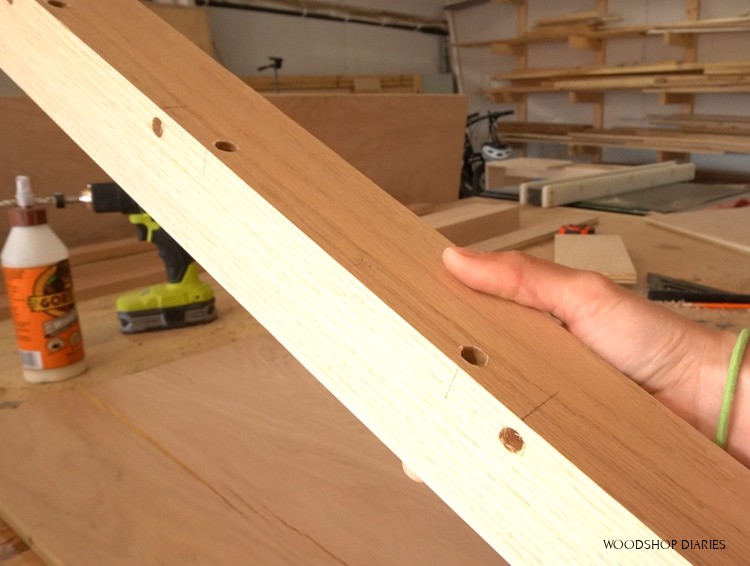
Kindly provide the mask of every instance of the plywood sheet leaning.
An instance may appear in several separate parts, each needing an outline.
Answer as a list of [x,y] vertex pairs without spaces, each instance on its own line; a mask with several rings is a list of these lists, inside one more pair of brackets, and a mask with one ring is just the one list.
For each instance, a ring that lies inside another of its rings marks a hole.
[[0,412],[0,498],[13,523],[48,564],[101,565],[132,564],[260,564],[268,566],[295,564],[424,565],[445,564],[498,565],[498,555],[425,486],[412,482],[403,474],[400,462],[273,338],[266,334],[102,384]]
[[[423,202],[442,203],[453,201],[458,197],[461,151],[467,105],[466,97],[447,95],[281,95],[277,97],[269,95],[274,104],[403,204]],[[19,174],[30,175],[33,190],[40,196],[60,192],[76,195],[90,183],[110,180],[110,176],[94,162],[27,96],[0,97],[0,120],[5,132],[0,141],[0,200],[14,197],[14,177]],[[50,224],[69,248],[135,235],[133,227],[121,214],[95,214],[83,207],[71,207],[48,212]],[[8,231],[7,215],[0,212],[0,235]],[[182,9],[166,6],[172,10]]]
[[695,175],[695,166],[691,163],[678,164],[674,162],[664,162],[633,167],[623,170],[613,170],[594,175],[586,175],[579,177],[535,181],[524,183],[520,186],[519,201],[524,204],[528,204],[545,207],[557,206],[588,199],[617,194],[633,190],[641,189],[693,179]]
[[461,154],[468,103],[466,97],[457,95],[423,94],[340,94],[275,95],[267,94],[267,99],[292,119],[297,122],[403,204],[424,202],[439,203],[449,202],[457,199],[460,182]]
[[595,271],[608,277],[617,283],[631,285],[636,283],[636,270],[629,255],[622,239],[619,235],[601,234],[592,235],[562,234],[556,234],[554,244],[554,262],[579,269]]
[[666,214],[653,214],[645,217],[647,223],[706,241],[741,252],[750,253],[750,207],[742,207],[738,208],[709,210]]
[[0,66],[31,96],[226,289],[393,452],[402,459],[487,542],[512,563],[607,563],[641,559],[605,548],[605,539],[712,539],[719,533],[727,546],[720,555],[678,545],[648,558],[665,563],[739,563],[750,553],[750,471],[584,347],[546,315],[472,291],[453,280],[442,268],[441,252],[450,243],[315,138],[138,3],[130,0],[77,0],[73,3],[18,0],[0,4]]
[[518,205],[491,199],[471,200],[463,199],[454,206],[421,216],[421,220],[457,245],[463,246],[477,242],[518,229],[519,223]]

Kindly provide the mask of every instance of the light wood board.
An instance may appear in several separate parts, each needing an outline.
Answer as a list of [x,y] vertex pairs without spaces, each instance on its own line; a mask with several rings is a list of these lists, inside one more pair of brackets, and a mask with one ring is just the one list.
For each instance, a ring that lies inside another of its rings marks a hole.
[[691,163],[678,164],[674,162],[663,162],[606,171],[593,175],[587,174],[576,177],[556,179],[547,179],[523,183],[520,187],[519,202],[546,207],[557,206],[598,197],[613,195],[633,190],[653,187],[691,179],[695,177],[695,165]]
[[472,200],[464,199],[455,206],[421,216],[422,220],[429,226],[436,230],[456,245],[463,246],[491,238],[517,229],[519,225],[519,213],[517,204],[490,199]]
[[650,224],[706,241],[741,252],[750,253],[750,206],[731,209],[711,210],[677,213],[648,215],[645,220]]
[[519,229],[472,244],[470,248],[478,252],[499,251],[518,249],[552,238],[561,226],[568,224],[596,224],[598,220],[597,215],[583,212],[576,212],[565,209],[553,209],[547,209],[552,214],[546,214],[543,220],[528,224],[522,223]]
[[41,402],[0,411],[0,507],[20,534],[47,563],[84,565],[117,564],[357,564],[378,566],[384,564],[502,564],[496,553],[427,488],[406,478],[397,459],[268,334],[86,389],[81,388]]
[[636,271],[622,239],[619,235],[601,234],[586,235],[568,234],[556,234],[554,244],[554,258],[556,263],[579,269],[594,271],[598,272],[621,284],[634,284],[636,280]]
[[[439,255],[449,243],[314,138],[138,4],[127,0],[77,0],[74,10],[25,0],[0,5],[0,65],[33,96],[202,264],[358,417],[499,552],[511,560],[542,563],[558,560],[612,562],[600,541],[616,532],[643,539],[686,532],[707,539],[719,528],[730,545],[711,563],[737,561],[748,554],[750,471],[591,353],[545,315],[465,289],[443,271]],[[667,563],[709,560],[692,549],[674,549],[656,557]],[[498,432],[513,428],[525,441],[522,452],[510,452]],[[478,364],[477,349],[487,356],[488,364]],[[670,456],[690,453],[689,464]]]

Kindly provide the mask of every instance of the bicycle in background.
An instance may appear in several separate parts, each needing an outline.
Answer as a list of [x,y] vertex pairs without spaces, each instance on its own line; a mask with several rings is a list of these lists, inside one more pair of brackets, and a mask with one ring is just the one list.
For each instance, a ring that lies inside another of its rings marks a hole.
[[[512,150],[510,146],[500,140],[497,131],[496,123],[499,118],[514,114],[513,110],[482,113],[475,112],[467,116],[463,153],[462,171],[459,198],[464,198],[481,194],[485,189],[485,163],[489,161],[496,161],[506,159],[511,156]],[[477,133],[478,125],[487,122],[489,140],[482,143],[477,151],[474,140]]]

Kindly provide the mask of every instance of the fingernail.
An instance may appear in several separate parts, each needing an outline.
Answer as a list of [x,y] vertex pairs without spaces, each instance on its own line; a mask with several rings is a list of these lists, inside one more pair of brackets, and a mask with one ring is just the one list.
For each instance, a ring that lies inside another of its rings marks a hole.
[[468,248],[456,247],[452,247],[447,249],[449,249],[460,255],[465,257],[472,258],[479,257],[480,253],[475,251]]

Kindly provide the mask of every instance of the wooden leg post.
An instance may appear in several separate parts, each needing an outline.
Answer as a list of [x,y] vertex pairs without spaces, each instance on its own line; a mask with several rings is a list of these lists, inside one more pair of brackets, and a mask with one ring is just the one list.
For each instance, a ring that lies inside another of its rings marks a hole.
[[[643,563],[643,556],[606,548],[604,540],[676,540],[676,546],[648,553],[648,562],[742,563],[750,553],[750,472],[579,343],[545,315],[465,289],[444,271],[440,258],[447,241],[135,0],[0,1],[0,66],[344,404],[506,559],[521,563]],[[681,546],[680,539],[722,539],[725,549],[714,552]]]

